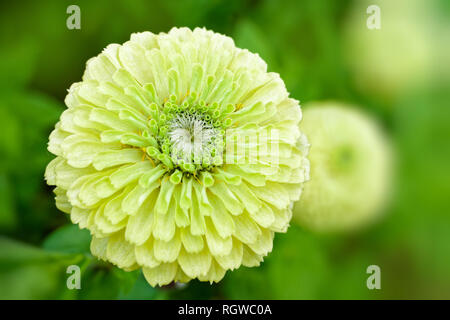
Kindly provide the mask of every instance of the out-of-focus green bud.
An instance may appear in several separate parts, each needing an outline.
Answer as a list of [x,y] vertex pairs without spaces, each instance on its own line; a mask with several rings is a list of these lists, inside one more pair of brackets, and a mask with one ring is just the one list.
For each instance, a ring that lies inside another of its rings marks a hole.
[[389,193],[391,170],[391,157],[389,145],[383,132],[376,122],[365,114],[358,110],[339,103],[326,102],[307,105],[304,114],[304,120],[301,125],[301,130],[307,135],[311,145],[309,157],[311,166],[310,181],[305,184],[301,200],[296,203],[294,209],[294,220],[303,226],[318,231],[342,231],[356,229],[374,220],[378,215],[385,204]]
[[[344,30],[344,47],[345,53],[348,58],[348,64],[355,82],[363,91],[380,95],[386,98],[393,98],[398,93],[410,87],[422,84],[428,80],[432,59],[432,50],[433,33],[430,28],[432,19],[428,2],[412,0],[365,0],[356,2],[349,14]],[[372,28],[377,19],[379,23],[379,29]]]

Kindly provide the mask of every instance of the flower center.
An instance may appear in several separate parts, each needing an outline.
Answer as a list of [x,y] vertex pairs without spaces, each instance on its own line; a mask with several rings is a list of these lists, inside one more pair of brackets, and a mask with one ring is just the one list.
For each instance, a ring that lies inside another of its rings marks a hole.
[[[219,131],[209,122],[196,113],[192,114],[185,112],[176,115],[169,123],[169,130],[168,134],[172,145],[171,155],[173,159],[181,160],[186,163],[202,164],[203,160],[210,158],[217,150],[215,142],[219,137]],[[200,159],[200,163],[196,162]]]
[[232,124],[232,120],[227,116],[235,110],[235,106],[231,104],[224,105],[214,102],[208,103],[198,98],[197,93],[191,93],[180,100],[173,94],[161,105],[153,102],[149,107],[149,114],[148,129],[143,131],[141,135],[145,142],[146,146],[139,145],[151,160],[157,164],[161,163],[168,172],[180,171],[183,173],[195,175],[201,171],[208,170],[223,164],[223,156],[225,129]]

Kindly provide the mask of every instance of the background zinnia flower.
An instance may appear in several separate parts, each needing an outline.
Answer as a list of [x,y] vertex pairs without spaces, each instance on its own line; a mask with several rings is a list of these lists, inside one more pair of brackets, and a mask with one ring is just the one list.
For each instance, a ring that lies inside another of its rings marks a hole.
[[[268,73],[266,63],[257,55],[235,47],[231,38],[202,29],[173,28],[169,33],[153,34],[149,32],[135,34],[123,45],[111,44],[98,56],[88,61],[83,81],[72,85],[65,100],[67,107],[51,135],[48,149],[57,156],[47,167],[46,178],[49,185],[55,185],[56,204],[59,209],[70,214],[73,223],[90,230],[92,235],[91,250],[94,255],[127,270],[141,268],[150,285],[163,285],[175,281],[186,282],[193,278],[212,282],[221,280],[227,270],[244,266],[257,266],[272,248],[273,232],[285,232],[292,214],[292,203],[299,198],[303,182],[308,178],[307,141],[298,128],[301,112],[297,101],[289,98],[284,84],[277,73]],[[228,137],[234,137],[234,143],[228,144]]]
[[382,130],[374,120],[359,110],[340,103],[330,102],[308,104],[304,112],[304,120],[300,126],[301,130],[307,134],[311,145],[309,157],[311,164],[311,180],[306,183],[302,195],[302,200],[296,203],[294,209],[294,217],[300,224],[309,228],[320,231],[339,231],[358,228],[374,220],[378,215],[385,204],[390,190],[390,166],[391,162],[389,146]]
[[[385,99],[393,99],[401,93],[424,84],[429,80],[430,70],[434,60],[440,61],[432,50],[433,42],[439,41],[439,37],[433,26],[438,19],[434,16],[426,2],[418,0],[399,0],[395,1],[383,0],[364,0],[355,2],[347,14],[347,18],[344,25],[343,42],[343,48],[346,54],[349,72],[356,86],[369,95],[379,94]],[[380,9],[380,29],[369,29],[366,25],[370,15],[365,12],[370,5],[377,5]],[[410,34],[414,34],[414,39],[409,38]]]

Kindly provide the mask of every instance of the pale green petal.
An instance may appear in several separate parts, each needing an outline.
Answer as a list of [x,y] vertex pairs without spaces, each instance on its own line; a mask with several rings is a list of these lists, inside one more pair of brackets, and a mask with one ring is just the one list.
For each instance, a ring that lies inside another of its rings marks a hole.
[[60,123],[57,123],[54,130],[51,133],[49,137],[48,150],[50,152],[58,156],[62,156],[63,151],[61,145],[65,138],[66,138],[71,134],[61,129],[60,128]]
[[261,231],[257,224],[253,220],[247,212],[235,217],[234,222],[235,220],[235,224],[236,230],[234,236],[241,241],[247,244],[250,243],[254,243],[260,235]]
[[232,249],[232,237],[230,236],[223,238],[221,237],[216,229],[210,219],[206,219],[206,240],[210,251],[213,256],[221,255],[225,255],[229,254]]
[[152,233],[152,229],[154,224],[154,213],[153,208],[156,200],[156,196],[155,192],[151,194],[139,208],[136,213],[128,218],[128,222],[126,227],[125,238],[127,241],[136,245],[140,245],[147,241]]
[[246,183],[241,183],[240,185],[236,186],[230,185],[229,188],[234,194],[236,196],[240,199],[243,204],[248,212],[255,213],[261,208],[262,204],[261,200],[256,196],[248,186]]
[[114,186],[111,182],[108,176],[105,176],[97,180],[93,186],[93,188],[95,193],[98,198],[107,198],[111,196],[119,190],[118,188],[114,187]]
[[146,59],[145,50],[140,46],[134,42],[129,41],[120,47],[118,56],[122,64],[131,74],[135,78],[142,84],[153,82],[153,73],[152,69]]
[[78,96],[88,104],[93,105],[91,106],[103,107],[105,106],[109,97],[103,94],[98,90],[98,86],[99,84],[97,81],[93,80],[88,80],[83,82],[80,86],[77,91]]
[[123,166],[115,172],[110,176],[111,183],[117,188],[120,188],[136,180],[143,174],[149,170],[153,168],[151,163],[147,161],[142,161],[131,165]]
[[86,168],[75,168],[71,166],[65,161],[60,161],[55,168],[56,178],[56,185],[57,185],[65,189],[69,189],[74,182],[74,181],[83,176],[91,174],[96,171],[90,167]]
[[188,228],[184,228],[182,229],[181,230],[181,239],[184,249],[189,253],[195,253],[199,252],[204,249],[203,248],[204,246],[203,237],[199,235],[193,235]]
[[233,234],[235,230],[235,226],[233,218],[221,204],[215,196],[210,197],[211,202],[215,209],[211,214],[211,220],[217,231],[222,238],[226,238]]
[[80,228],[86,228],[87,226],[88,217],[91,210],[81,208],[73,206],[71,210],[70,215],[71,220],[74,224],[78,224]]
[[154,190],[157,186],[156,185],[151,188],[143,188],[140,184],[136,184],[127,194],[124,198],[121,205],[122,210],[126,213],[130,215],[134,215],[141,207],[144,202]]
[[94,210],[96,214],[93,214],[93,221],[98,229],[103,233],[105,234],[109,234],[114,233],[123,229],[127,224],[127,217],[123,216],[122,220],[112,223],[105,215],[105,204],[102,204],[98,209]]
[[135,246],[135,252],[136,260],[139,265],[144,266],[150,268],[154,268],[160,265],[161,261],[157,260],[154,255],[154,242],[153,238],[150,238],[147,242],[141,245]]
[[187,210],[183,210],[180,203],[181,201],[181,196],[182,186],[178,185],[175,188],[173,195],[176,204],[175,205],[176,210],[175,215],[175,220],[177,227],[181,228],[189,226],[190,222],[189,215],[189,211]]
[[[155,211],[155,225],[153,229],[153,236],[157,239],[166,241],[170,241],[174,236],[176,231],[175,218],[175,210],[174,201],[169,205],[169,209],[165,212],[161,214]],[[155,207],[156,210],[156,204]]]
[[208,272],[212,261],[211,253],[205,247],[201,252],[197,253],[188,253],[183,249],[181,250],[178,258],[178,262],[184,273],[192,278],[199,276],[204,275]]
[[66,213],[70,213],[72,209],[72,206],[69,201],[67,197],[66,192],[65,190],[59,187],[57,187],[53,190],[56,196],[55,197],[56,207],[60,210]]
[[292,217],[292,209],[288,208],[281,210],[277,210],[273,208],[274,215],[275,219],[273,223],[270,228],[272,230],[276,232],[286,232],[289,225],[289,223]]
[[242,261],[243,253],[243,246],[241,242],[235,238],[233,238],[233,243],[231,252],[229,254],[220,256],[220,255],[214,257],[218,264],[223,268],[227,270],[232,270],[237,268],[241,265]]
[[158,198],[155,204],[155,212],[160,215],[166,215],[168,211],[169,206],[175,186],[168,179],[164,179],[161,183],[161,187],[159,191]]
[[126,241],[125,240],[123,234],[117,233],[109,238],[107,247],[106,251],[106,255],[109,261],[121,268],[127,268],[133,266],[136,262],[134,250],[134,246]]
[[48,184],[51,185],[56,185],[56,171],[55,169],[56,167],[59,163],[64,161],[63,158],[59,157],[57,157],[51,161],[47,166],[45,172],[45,178]]
[[261,208],[256,213],[250,214],[251,218],[262,227],[265,228],[269,228],[275,221],[275,215],[272,209],[267,203],[263,202]]
[[242,213],[244,209],[244,205],[229,189],[226,184],[222,183],[217,183],[208,189],[217,196],[217,198],[221,200],[222,204],[230,213],[234,215],[238,215]]
[[254,243],[247,243],[248,246],[256,253],[263,256],[267,255],[268,253],[272,251],[273,241],[273,232],[268,229],[261,229],[261,233],[260,235]]
[[[256,197],[260,199],[264,199],[265,202],[269,203],[279,209],[283,209],[287,207],[291,202],[288,194],[284,188],[286,186],[271,182],[267,182],[264,187],[255,187],[250,184],[249,188]],[[253,213],[255,212],[251,212],[249,209],[249,212]]]
[[135,149],[123,149],[121,150],[110,150],[101,152],[97,154],[93,160],[93,165],[96,170],[102,170],[106,168],[128,163],[135,163],[141,161],[143,155],[142,151]]
[[210,203],[209,204],[208,196],[206,192],[206,188],[196,181],[193,184],[200,211],[203,216],[210,216],[213,211],[213,209]]
[[122,210],[122,205],[123,199],[127,196],[131,189],[131,187],[125,189],[119,194],[114,197],[107,202],[104,209],[104,216],[114,224],[119,222],[123,220],[127,215],[125,211]]
[[96,186],[98,181],[108,176],[113,171],[110,170],[106,171],[100,172],[86,176],[89,177],[81,186],[78,195],[79,200],[84,204],[89,207],[91,207],[99,202],[102,198],[98,196],[96,190]]
[[190,282],[191,278],[185,274],[181,268],[178,268],[177,271],[177,273],[174,279],[174,281],[184,283]]
[[123,132],[131,132],[135,130],[133,124],[121,120],[116,113],[109,111],[105,109],[93,109],[90,115],[89,120],[95,121],[104,125],[114,130],[117,130]]
[[165,241],[157,239],[154,240],[154,246],[153,244],[154,254],[155,258],[162,262],[171,262],[175,261],[178,257],[181,247],[181,242],[179,232],[177,232],[173,238],[169,241]]
[[262,256],[257,254],[251,250],[248,246],[244,245],[243,244],[243,248],[242,265],[243,265],[247,267],[254,267],[259,266],[262,261],[263,261],[263,257]]
[[184,178],[181,191],[180,200],[180,206],[186,214],[192,205],[192,187],[193,179],[191,178]]
[[231,174],[233,174],[239,176],[245,180],[249,183],[254,186],[261,187],[265,186],[266,182],[265,183],[266,178],[262,175],[260,174],[254,173],[241,169],[239,166],[235,165],[230,165],[226,167],[226,171]]
[[98,238],[94,236],[93,236],[91,241],[90,248],[92,254],[98,258],[103,260],[107,260],[107,256],[106,254],[108,242],[108,238]]
[[198,277],[200,281],[208,281],[212,284],[214,282],[218,282],[222,280],[226,273],[226,269],[222,268],[217,262],[213,261],[212,260],[211,266],[207,274],[203,276],[201,275]]
[[145,267],[143,269],[143,273],[147,281],[153,286],[158,286],[156,285],[162,286],[171,283],[174,279],[177,273],[178,265],[174,262],[172,263],[163,263],[158,266],[153,268]]
[[151,32],[146,31],[146,32],[133,33],[130,37],[130,41],[135,43],[143,47],[144,49],[149,50],[153,48],[157,47],[157,36]]
[[199,201],[196,195],[194,193],[192,196],[192,204],[190,208],[190,219],[191,223],[190,228],[190,232],[194,235],[204,235],[206,230],[205,221],[203,214],[200,209]]

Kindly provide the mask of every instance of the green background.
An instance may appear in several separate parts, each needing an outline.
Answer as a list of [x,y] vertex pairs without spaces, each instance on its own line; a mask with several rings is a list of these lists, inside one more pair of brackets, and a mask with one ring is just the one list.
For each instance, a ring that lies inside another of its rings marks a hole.
[[[215,299],[385,299],[450,298],[450,166],[449,131],[450,121],[449,50],[448,46],[450,6],[448,1],[397,1],[395,7],[382,0],[362,1],[315,0],[305,1],[252,0],[248,1],[216,0],[102,1],[20,1],[0,3],[0,299]],[[90,233],[70,224],[68,217],[55,208],[52,192],[43,179],[44,168],[53,157],[46,149],[49,134],[64,108],[63,100],[71,83],[80,81],[87,59],[96,55],[109,43],[124,43],[132,33],[141,31],[166,32],[173,26],[205,27],[232,37],[238,46],[259,53],[272,71],[280,73],[291,95],[303,103],[319,100],[336,100],[357,105],[379,121],[391,139],[396,156],[395,182],[389,206],[382,221],[357,233],[325,235],[313,233],[293,224],[287,233],[276,235],[273,251],[259,268],[241,268],[227,274],[222,282],[212,285],[194,280],[184,286],[174,285],[163,288],[151,288],[139,271],[128,273],[94,259],[89,252]],[[367,30],[365,9],[370,4],[380,4],[382,30]],[[68,290],[66,268],[72,264],[80,265],[82,271],[81,290]],[[81,7],[81,30],[68,30],[66,9],[72,3]],[[381,290],[368,290],[366,268],[374,264],[381,267]],[[396,32],[399,23],[404,27],[404,32]]]

